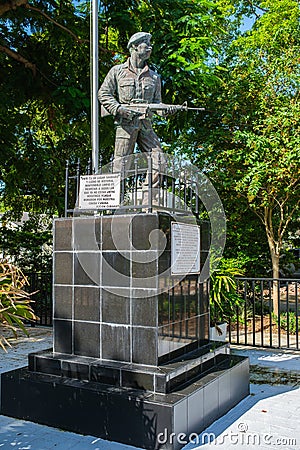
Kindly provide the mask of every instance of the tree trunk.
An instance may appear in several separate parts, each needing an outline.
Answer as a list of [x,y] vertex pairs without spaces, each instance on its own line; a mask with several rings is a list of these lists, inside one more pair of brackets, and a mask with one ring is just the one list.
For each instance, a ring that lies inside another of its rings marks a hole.
[[273,286],[272,298],[273,302],[273,311],[277,318],[278,317],[280,312],[280,283],[278,280],[280,276],[279,267],[279,256],[280,258],[279,248],[276,248],[275,242],[271,242],[269,241],[270,252],[271,256],[272,264]]
[[273,287],[272,291],[273,309],[274,314],[278,317],[280,310],[280,284],[278,280],[280,275],[279,270],[279,262],[280,254],[282,247],[282,243],[281,239],[276,240],[275,238],[273,224],[273,211],[271,207],[265,207],[264,212],[264,223],[269,246],[271,259],[272,263]]
[[277,318],[278,317],[280,313],[280,281],[278,281],[280,275],[279,272],[279,256],[277,253],[272,259],[273,278],[275,279],[273,282],[273,311]]

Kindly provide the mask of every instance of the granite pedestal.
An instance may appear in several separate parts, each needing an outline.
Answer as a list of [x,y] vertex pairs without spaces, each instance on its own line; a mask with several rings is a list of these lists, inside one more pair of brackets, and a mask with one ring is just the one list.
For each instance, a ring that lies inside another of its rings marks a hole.
[[[54,349],[29,355],[29,368],[10,372],[2,375],[1,413],[137,446],[148,449],[164,448],[175,449],[182,447],[191,434],[199,433],[249,393],[249,367],[247,359],[230,356],[227,343],[209,342],[209,301],[208,282],[197,274],[175,275],[171,273],[172,222],[195,225],[192,216],[172,216],[166,213],[146,214],[58,219],[54,225]],[[201,270],[205,266],[209,243],[207,228],[201,226]]]

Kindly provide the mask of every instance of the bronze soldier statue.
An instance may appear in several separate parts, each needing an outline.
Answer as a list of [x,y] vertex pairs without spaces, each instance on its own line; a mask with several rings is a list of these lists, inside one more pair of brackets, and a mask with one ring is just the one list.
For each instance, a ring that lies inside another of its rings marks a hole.
[[[144,103],[161,104],[161,80],[159,75],[154,71],[149,68],[147,62],[151,54],[152,48],[150,44],[151,34],[144,32],[137,32],[129,39],[128,46],[130,56],[125,63],[112,67],[99,90],[98,97],[106,112],[113,115],[117,126],[116,131],[114,158],[114,171],[120,171],[120,158],[132,154],[136,143],[138,144],[140,150],[144,152],[152,152],[153,165],[157,167],[158,154],[162,154],[162,150],[158,137],[152,127],[151,119],[152,113],[142,115],[126,106],[121,106],[123,105]],[[172,106],[163,113],[173,113]]]

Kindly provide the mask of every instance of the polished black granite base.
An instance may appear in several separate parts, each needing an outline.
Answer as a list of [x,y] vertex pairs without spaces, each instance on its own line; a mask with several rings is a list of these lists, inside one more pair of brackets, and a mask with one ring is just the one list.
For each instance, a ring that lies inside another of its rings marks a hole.
[[32,372],[25,368],[14,370],[1,375],[1,414],[52,426],[79,433],[86,434],[147,449],[179,449],[187,443],[215,420],[223,415],[241,400],[249,394],[249,363],[247,358],[220,354],[215,357],[215,365],[204,373],[200,373],[193,382],[176,388],[170,394],[160,394],[138,389],[113,386],[109,384],[69,378],[67,372],[63,375],[49,375],[37,372]]
[[[59,219],[54,222],[54,349],[29,355],[29,368],[15,370],[1,375],[1,414],[12,416],[80,433],[87,434],[148,449],[178,449],[235,405],[249,393],[249,359],[230,356],[228,344],[209,341],[209,277],[188,274],[178,278],[171,272],[172,223],[190,224],[191,217],[178,217],[163,213],[149,214]],[[200,268],[203,275],[208,257],[209,240],[203,223],[200,228],[201,235]],[[145,262],[140,262],[141,255],[147,255]],[[132,238],[132,248],[126,233]],[[163,246],[161,240],[162,233],[165,238]]]
[[52,349],[34,353],[29,355],[29,371],[71,378],[108,384],[118,387],[132,388],[154,392],[167,394],[180,387],[181,388],[189,384],[200,376],[206,373],[214,367],[222,357],[229,354],[229,344],[220,342],[211,342],[207,341],[202,343],[203,345],[195,350],[159,366],[147,366],[139,364],[114,362],[97,359],[64,354],[53,354]]

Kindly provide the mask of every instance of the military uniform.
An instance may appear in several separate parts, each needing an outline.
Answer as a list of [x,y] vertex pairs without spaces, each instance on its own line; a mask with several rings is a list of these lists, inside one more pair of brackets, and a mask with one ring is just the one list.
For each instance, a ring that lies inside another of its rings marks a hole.
[[147,152],[162,152],[159,140],[152,127],[151,118],[140,118],[136,116],[131,120],[125,119],[119,116],[117,110],[122,104],[135,103],[161,103],[161,81],[159,75],[152,70],[146,65],[142,70],[134,69],[131,64],[129,57],[126,63],[114,66],[107,75],[98,93],[98,98],[107,111],[113,115],[117,124],[115,146],[115,159],[128,155],[132,153],[136,142],[142,151]]

